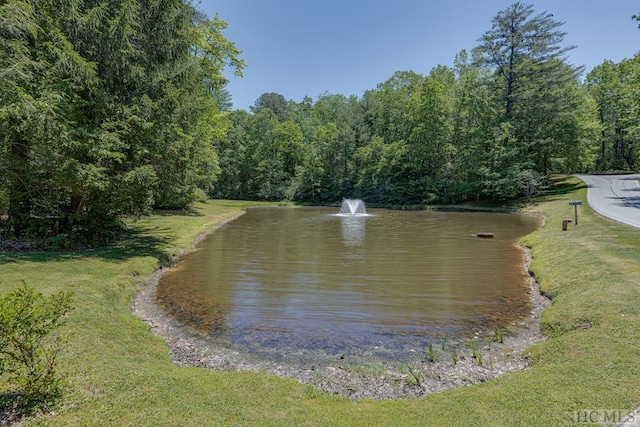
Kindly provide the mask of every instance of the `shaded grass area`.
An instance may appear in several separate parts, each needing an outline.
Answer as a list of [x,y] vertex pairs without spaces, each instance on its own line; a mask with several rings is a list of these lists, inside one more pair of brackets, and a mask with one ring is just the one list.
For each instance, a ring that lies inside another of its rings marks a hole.
[[[213,201],[198,205],[195,213],[172,213],[143,218],[131,225],[135,233],[114,248],[68,254],[0,254],[0,293],[7,293],[24,281],[47,294],[62,290],[75,292],[76,309],[68,320],[76,335],[59,362],[69,381],[69,390],[54,412],[26,420],[25,425],[176,425],[187,426],[214,425],[523,425],[569,425],[576,410],[620,409],[629,410],[639,406],[640,346],[640,232],[596,216],[586,205],[586,189],[577,178],[559,178],[553,191],[537,200],[528,208],[546,214],[546,226],[522,240],[533,249],[534,260],[531,267],[554,304],[543,312],[543,329],[550,339],[529,349],[532,368],[481,384],[429,395],[425,398],[377,402],[329,396],[293,380],[251,372],[223,372],[172,366],[166,347],[143,322],[130,314],[130,301],[140,282],[158,266],[192,245],[193,240],[246,205],[239,202]],[[561,219],[574,213],[568,200],[584,200],[579,224],[561,232]]]

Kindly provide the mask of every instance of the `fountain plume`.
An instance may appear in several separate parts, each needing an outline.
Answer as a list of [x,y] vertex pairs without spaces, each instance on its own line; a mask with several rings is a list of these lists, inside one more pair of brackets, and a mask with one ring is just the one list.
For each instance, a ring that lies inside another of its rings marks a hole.
[[360,199],[343,199],[340,212],[342,214],[349,214],[353,215],[362,214],[366,214],[366,208],[364,202]]

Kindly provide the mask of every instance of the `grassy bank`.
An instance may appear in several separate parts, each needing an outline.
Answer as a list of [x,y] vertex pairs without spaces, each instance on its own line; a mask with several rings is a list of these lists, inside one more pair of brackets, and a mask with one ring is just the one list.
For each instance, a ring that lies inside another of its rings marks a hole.
[[[114,248],[69,254],[0,254],[0,293],[10,292],[23,280],[46,294],[61,290],[74,291],[76,308],[69,320],[76,334],[61,359],[61,369],[69,378],[70,390],[53,413],[26,420],[28,425],[179,425],[183,426],[222,425],[564,425],[571,423],[571,414],[579,410],[628,410],[640,405],[639,377],[640,333],[640,232],[596,216],[586,205],[586,189],[575,178],[561,180],[553,193],[540,199],[531,208],[547,215],[546,227],[525,238],[524,243],[532,247],[535,260],[531,266],[545,291],[553,298],[553,305],[543,313],[543,328],[550,338],[529,350],[533,368],[481,384],[410,400],[377,402],[352,400],[325,395],[293,380],[249,372],[232,373],[173,367],[163,342],[152,335],[144,323],[130,314],[130,301],[144,277],[179,251],[189,248],[194,239],[244,206],[237,202],[214,201],[199,205],[196,214],[169,213],[141,219],[133,225],[135,232],[131,239]],[[561,219],[574,213],[568,200],[583,200],[578,226],[572,225],[567,232],[561,232]]]

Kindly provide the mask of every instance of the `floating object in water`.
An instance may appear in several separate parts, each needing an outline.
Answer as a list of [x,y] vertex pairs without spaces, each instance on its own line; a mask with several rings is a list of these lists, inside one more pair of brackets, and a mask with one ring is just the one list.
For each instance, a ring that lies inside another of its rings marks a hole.
[[493,238],[495,237],[495,233],[485,232],[479,232],[474,236],[481,238]]

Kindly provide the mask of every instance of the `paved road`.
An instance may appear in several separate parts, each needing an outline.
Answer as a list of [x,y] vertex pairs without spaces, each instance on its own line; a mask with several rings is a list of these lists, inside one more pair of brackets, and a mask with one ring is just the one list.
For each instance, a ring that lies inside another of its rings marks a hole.
[[592,209],[600,214],[613,220],[633,227],[640,228],[640,174],[635,174],[631,175],[576,175],[588,185],[588,202]]

